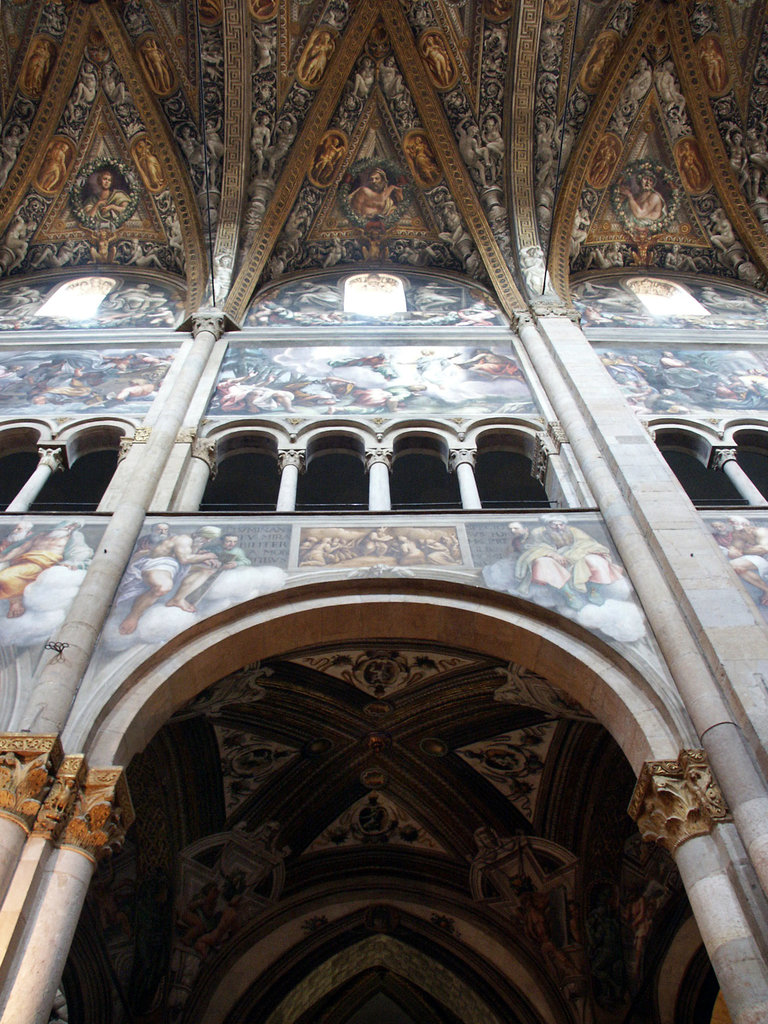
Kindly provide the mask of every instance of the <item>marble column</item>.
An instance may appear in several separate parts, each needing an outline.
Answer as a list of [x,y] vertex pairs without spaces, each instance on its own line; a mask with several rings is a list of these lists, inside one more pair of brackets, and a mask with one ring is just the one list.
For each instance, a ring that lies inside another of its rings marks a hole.
[[681,750],[676,760],[645,762],[628,810],[645,840],[656,842],[672,854],[680,873],[699,929],[734,1024],[758,1024],[768,1019],[768,965],[753,935],[753,931],[712,834],[713,828],[728,819],[727,807],[702,750]]
[[[56,735],[36,735],[10,733],[0,735],[0,763],[6,770],[4,780],[0,787],[2,802],[0,809],[0,906],[5,896],[23,846],[31,830],[38,812],[53,783],[54,777],[62,759],[61,743]],[[0,914],[0,933],[2,930],[2,918]]]
[[[763,624],[747,598],[734,588],[729,568],[668,466],[572,317],[576,311],[539,311],[537,324],[528,312],[518,316],[517,331],[564,429],[650,623],[687,712],[716,773],[745,848],[766,895],[768,891],[768,784],[756,765],[743,730],[754,728],[746,714],[737,722],[716,679],[721,679],[732,701],[735,696],[733,678],[739,681],[739,700],[754,694],[754,656],[744,657],[743,651],[767,651]],[[707,628],[711,619],[721,622],[725,606],[738,622],[738,640],[730,647],[721,644],[720,634]],[[695,632],[704,630],[719,667],[706,657]],[[670,587],[669,580],[686,580],[686,603]],[[696,623],[694,608],[699,599],[709,604],[702,611],[707,627]],[[758,720],[761,704],[749,711]],[[631,510],[624,495],[632,492]],[[698,558],[680,555],[696,550]],[[646,537],[653,532],[653,551]]]
[[186,474],[174,511],[187,512],[193,512],[198,510],[209,481],[215,479],[217,468],[216,458],[217,446],[215,439],[196,437],[193,442]]
[[366,468],[369,475],[369,484],[368,507],[369,511],[385,512],[391,510],[390,476],[392,461],[392,451],[380,448],[367,451],[365,456]]
[[5,512],[26,512],[38,496],[49,478],[53,473],[64,469],[63,449],[59,447],[40,447],[38,451],[39,457],[38,465],[30,477],[7,507]]
[[710,467],[715,471],[720,470],[727,476],[738,492],[740,496],[744,498],[752,505],[766,505],[765,497],[738,463],[735,448],[714,448],[710,460]]
[[481,509],[482,505],[477,487],[474,470],[476,451],[472,449],[455,449],[450,451],[449,462],[451,470],[456,473],[458,479],[462,508],[466,510],[474,510]]
[[276,512],[295,512],[299,472],[304,470],[305,456],[304,450],[292,449],[280,451],[278,455],[278,466],[280,470],[280,483],[276,506]]
[[67,820],[58,822],[58,848],[48,860],[41,873],[33,914],[23,928],[23,935],[6,957],[11,963],[3,963],[3,984],[0,993],[0,1024],[46,1024],[97,860],[120,848],[134,815],[122,768],[89,769],[84,782],[74,797],[74,808]]
[[162,414],[152,426],[137,429],[128,459],[132,460],[135,470],[107,526],[81,586],[61,627],[52,639],[67,644],[65,657],[43,659],[34,679],[31,695],[20,724],[31,732],[57,733],[61,730],[111,605],[114,594],[143,525],[146,513],[176,440],[182,422],[217,340],[224,331],[225,315],[217,310],[202,310],[192,318],[194,340],[175,375],[173,387],[164,400]]

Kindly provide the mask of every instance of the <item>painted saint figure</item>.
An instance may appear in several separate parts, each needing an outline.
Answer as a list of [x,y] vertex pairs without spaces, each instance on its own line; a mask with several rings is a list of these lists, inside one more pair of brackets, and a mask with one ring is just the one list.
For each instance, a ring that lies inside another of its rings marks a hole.
[[161,165],[147,138],[142,138],[135,144],[134,155],[137,165],[148,188],[154,192],[164,188],[166,183]]
[[81,523],[74,521],[61,523],[53,528],[35,533],[31,523],[19,523],[0,545],[0,599],[9,601],[7,618],[19,618],[25,613],[24,592],[46,570],[60,564],[74,570],[86,567],[94,553],[86,543],[80,529]]
[[172,91],[174,84],[174,77],[165,55],[156,39],[150,37],[144,40],[139,47],[139,55],[141,63],[151,87],[159,95],[166,95]]
[[37,176],[37,186],[43,191],[51,193],[56,192],[66,180],[72,155],[71,144],[63,139],[54,139],[49,146]]
[[638,227],[648,227],[661,220],[667,212],[666,200],[656,188],[657,184],[655,177],[650,173],[645,171],[640,174],[635,189],[625,183],[619,184],[618,189],[619,193],[624,196],[634,219]]
[[428,31],[420,38],[419,47],[424,57],[427,69],[434,83],[438,88],[447,89],[453,85],[456,77],[456,69],[445,41],[441,34],[435,31]]
[[403,189],[398,184],[390,184],[385,169],[379,166],[375,166],[364,171],[360,176],[360,184],[349,195],[349,202],[352,209],[359,217],[368,220],[385,217],[392,213],[404,197]]
[[89,197],[82,206],[86,215],[93,220],[114,226],[130,204],[130,196],[123,190],[115,187],[114,174],[109,168],[103,168],[88,180]]

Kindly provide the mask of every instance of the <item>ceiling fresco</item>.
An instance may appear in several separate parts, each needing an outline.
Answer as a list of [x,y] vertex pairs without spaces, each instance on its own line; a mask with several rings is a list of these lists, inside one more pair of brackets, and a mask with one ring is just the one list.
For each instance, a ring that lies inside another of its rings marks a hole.
[[[235,956],[252,946],[257,951],[250,983],[228,1020],[356,1020],[348,1006],[325,1016],[298,1016],[296,1000],[306,1000],[305,1011],[346,990],[342,974],[364,978],[366,951],[373,940],[400,951],[394,961],[378,956],[378,979],[361,1002],[388,991],[397,1006],[414,1007],[392,983],[386,964],[436,1006],[427,1015],[359,1019],[498,1022],[530,1020],[524,983],[568,998],[569,1020],[651,1019],[647,983],[686,911],[681,882],[668,855],[641,843],[624,811],[634,780],[619,751],[599,725],[548,681],[517,664],[504,664],[461,649],[428,647],[405,640],[296,650],[282,658],[249,666],[211,686],[175,715],[128,769],[138,821],[123,851],[97,872],[79,934],[85,956],[66,979],[71,1002],[104,1000],[101,1020],[198,1020]],[[500,963],[490,953],[497,941],[505,951]],[[194,800],[178,801],[180,791],[195,793]],[[503,1019],[489,1007],[504,1005]],[[385,692],[370,692],[379,679]]]
[[353,3],[348,0],[200,0],[125,0],[119,4],[28,1],[4,5],[0,17],[0,278],[84,269],[155,273],[186,289],[188,311],[212,299],[240,323],[257,291],[297,274],[331,269],[395,267],[452,271],[488,287],[508,314],[536,296],[568,295],[570,274],[645,267],[719,277],[762,288],[768,274],[768,142],[764,126],[768,92],[768,12],[759,0],[697,0],[687,5],[631,0],[424,0]]

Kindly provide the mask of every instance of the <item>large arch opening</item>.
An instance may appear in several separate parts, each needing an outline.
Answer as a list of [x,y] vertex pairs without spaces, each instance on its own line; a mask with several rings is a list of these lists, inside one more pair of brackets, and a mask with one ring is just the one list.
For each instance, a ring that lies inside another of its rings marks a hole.
[[607,646],[559,617],[512,599],[433,582],[373,580],[300,587],[289,602],[272,594],[192,629],[141,666],[107,704],[95,727],[80,734],[92,763],[126,762],[138,819],[124,850],[94,881],[80,929],[104,937],[96,956],[81,939],[66,974],[77,1006],[88,1005],[93,973],[112,965],[127,1013],[140,1020],[159,1010],[184,1024],[245,1024],[254,1020],[297,1024],[437,1021],[470,1024],[572,1024],[591,1008],[607,1017],[652,1005],[665,955],[690,913],[673,863],[661,850],[644,848],[625,810],[643,760],[673,755],[691,739],[639,675]]

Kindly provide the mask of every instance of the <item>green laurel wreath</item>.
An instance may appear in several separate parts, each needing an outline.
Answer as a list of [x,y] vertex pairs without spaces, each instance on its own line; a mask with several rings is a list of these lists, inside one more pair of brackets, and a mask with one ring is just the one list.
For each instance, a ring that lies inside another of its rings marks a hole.
[[[339,188],[339,197],[344,213],[354,224],[363,227],[372,220],[379,220],[387,228],[398,222],[411,202],[413,192],[411,184],[400,167],[390,161],[373,158],[369,158],[358,162],[348,169]],[[380,167],[385,171],[390,182],[395,182],[402,190],[403,198],[388,215],[383,217],[365,218],[356,213],[350,204],[349,197],[353,183],[360,175],[376,167]]]
[[664,166],[649,159],[644,159],[628,164],[623,179],[623,184],[631,177],[638,179],[644,174],[651,176],[657,185],[662,183],[665,187],[662,196],[665,203],[665,209],[661,217],[655,220],[639,219],[634,216],[628,206],[627,197],[621,193],[621,183],[614,184],[611,188],[610,198],[615,213],[625,231],[630,235],[639,230],[650,231],[654,234],[660,234],[668,230],[674,222],[679,208],[679,191],[674,187],[669,173]]
[[92,174],[103,171],[118,172],[126,183],[129,202],[123,211],[109,223],[114,228],[119,227],[131,217],[137,208],[140,192],[140,187],[130,167],[126,164],[116,160],[103,158],[89,163],[82,167],[70,191],[70,203],[73,214],[83,226],[91,230],[98,230],[105,222],[103,218],[90,216],[83,208],[88,197],[83,196],[88,179]]

